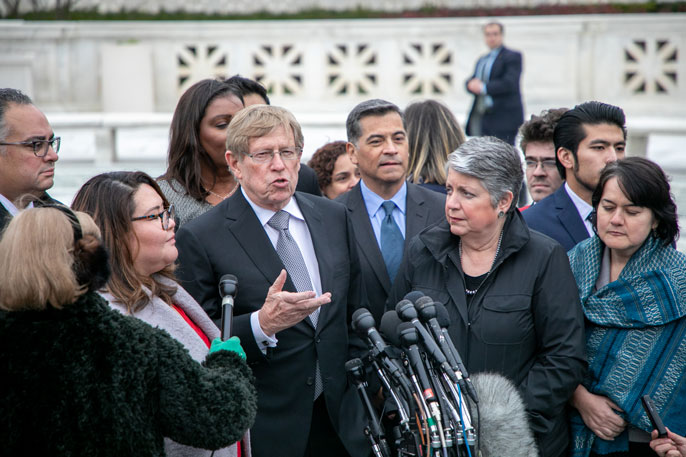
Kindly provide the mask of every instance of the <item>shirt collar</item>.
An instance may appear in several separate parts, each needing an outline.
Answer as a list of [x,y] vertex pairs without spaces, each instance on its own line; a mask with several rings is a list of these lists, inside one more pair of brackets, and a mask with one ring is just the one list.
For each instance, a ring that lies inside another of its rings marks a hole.
[[[363,180],[360,180],[361,190],[362,196],[370,218],[374,216],[381,207],[382,204],[385,200],[368,188],[365,184]],[[403,182],[403,184],[396,194],[389,201],[393,201],[402,214],[406,213],[407,182]]]
[[583,221],[586,221],[588,217],[591,213],[593,211],[593,207],[576,194],[570,187],[566,181],[565,183],[565,189],[578,211]]
[[[0,194],[0,204],[5,207],[5,208],[13,217],[17,215],[21,210],[18,208],[7,198],[4,195]],[[27,210],[34,207],[32,200],[26,207]]]
[[[259,220],[261,225],[265,226],[276,212],[259,206],[250,199],[245,192],[241,185],[240,189],[246,200],[252,208]],[[282,210],[287,212],[292,217],[304,221],[304,217],[300,209],[294,196],[291,196],[290,200]]]

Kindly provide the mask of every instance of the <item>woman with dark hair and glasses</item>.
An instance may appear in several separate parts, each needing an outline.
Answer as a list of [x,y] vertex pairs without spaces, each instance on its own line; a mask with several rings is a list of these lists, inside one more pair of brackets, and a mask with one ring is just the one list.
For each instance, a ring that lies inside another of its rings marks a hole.
[[678,234],[677,214],[667,178],[658,165],[644,158],[630,157],[607,165],[601,173],[599,183],[592,196],[593,224],[597,236],[580,243],[568,253],[577,284],[586,323],[586,339],[589,367],[586,377],[576,390],[572,399],[575,410],[572,416],[573,455],[649,456],[654,454],[648,446],[652,427],[642,408],[641,397],[646,394],[651,396],[665,424],[675,432],[683,435],[686,430],[686,384],[683,377],[686,364],[686,256],[671,247]]
[[[97,175],[86,182],[77,193],[72,205],[73,209],[91,214],[102,233],[103,242],[111,254],[112,275],[100,294],[109,301],[111,307],[125,314],[134,316],[154,326],[165,330],[184,345],[194,359],[198,361],[204,360],[208,353],[211,341],[219,337],[219,330],[202,308],[174,279],[174,263],[178,256],[174,232],[174,207],[170,205],[154,179],[142,172],[113,172]],[[209,456],[209,452],[198,449],[190,449],[166,439],[165,444],[166,454],[170,456]],[[247,435],[239,445],[243,456],[250,455],[249,442]],[[235,445],[214,455],[236,455],[238,451]]]
[[203,213],[230,196],[236,191],[238,184],[229,170],[225,158],[227,129],[234,115],[244,107],[243,99],[239,88],[224,81],[211,79],[204,79],[194,84],[183,94],[179,100],[172,119],[166,172],[159,179],[159,185],[167,199],[174,205],[177,211],[179,226]]

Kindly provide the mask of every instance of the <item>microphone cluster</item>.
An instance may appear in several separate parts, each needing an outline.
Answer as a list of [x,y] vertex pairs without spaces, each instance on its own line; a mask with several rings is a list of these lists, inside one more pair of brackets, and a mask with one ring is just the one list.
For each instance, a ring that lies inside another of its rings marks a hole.
[[[356,386],[369,420],[364,432],[369,439],[375,457],[411,456],[426,457],[470,457],[478,455],[477,433],[472,425],[470,406],[465,400],[467,396],[478,410],[478,397],[460,356],[448,334],[447,327],[451,324],[445,306],[414,290],[397,303],[395,310],[388,311],[382,317],[379,330],[373,317],[367,309],[360,308],[352,315],[352,328],[367,342],[369,353],[365,360],[353,359],[346,363],[346,369],[351,380]],[[387,402],[391,404],[392,414],[385,413],[386,421],[381,420],[366,391],[365,368],[371,368],[383,386]]]

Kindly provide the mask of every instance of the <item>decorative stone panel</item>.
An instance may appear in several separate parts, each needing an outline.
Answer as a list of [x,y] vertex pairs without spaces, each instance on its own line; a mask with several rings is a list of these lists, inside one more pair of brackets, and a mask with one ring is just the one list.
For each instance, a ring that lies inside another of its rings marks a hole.
[[438,97],[451,93],[454,78],[452,73],[453,53],[444,42],[411,42],[402,51],[403,66],[402,71],[402,85],[407,95],[420,95],[430,97]]
[[675,95],[677,91],[678,77],[678,47],[676,43],[666,38],[660,39],[635,38],[624,47],[624,83],[627,91],[635,95]]
[[360,96],[373,95],[378,86],[378,65],[377,51],[370,45],[365,43],[351,44],[340,43],[332,47],[326,54],[326,69],[327,87],[330,93],[335,96],[345,96],[349,95]]
[[282,96],[296,96],[301,95],[305,83],[303,66],[304,54],[300,48],[293,44],[273,43],[275,44],[263,44],[252,53],[253,67],[253,78],[265,86],[270,95]]
[[176,54],[178,74],[178,94],[180,95],[193,84],[198,81],[205,78],[224,78],[228,77],[229,59],[228,52],[224,51],[220,45],[214,44],[187,44],[180,48]]

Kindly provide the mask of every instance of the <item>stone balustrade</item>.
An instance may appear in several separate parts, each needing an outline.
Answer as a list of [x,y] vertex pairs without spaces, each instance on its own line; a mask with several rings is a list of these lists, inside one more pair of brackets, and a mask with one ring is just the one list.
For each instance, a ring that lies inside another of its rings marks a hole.
[[[305,157],[326,141],[344,139],[344,120],[350,109],[361,100],[374,97],[387,98],[402,107],[417,99],[436,98],[448,104],[462,123],[472,100],[463,87],[479,55],[485,53],[481,29],[489,18],[311,20],[297,21],[51,22],[0,21],[0,86],[18,87],[29,93],[49,117],[56,131],[65,138],[61,155],[61,170],[73,163],[83,171],[115,168],[123,164],[150,163],[152,171],[164,169],[169,121],[179,95],[197,79],[241,74],[258,80],[268,87],[273,103],[292,109],[303,125],[306,137]],[[505,25],[505,44],[524,54],[524,69],[521,83],[527,116],[546,108],[568,106],[594,99],[622,106],[626,112],[630,134],[628,148],[630,154],[646,155],[662,164],[674,177],[675,190],[686,208],[686,84],[686,14],[637,14],[633,15],[585,15],[506,17],[498,19]]]

